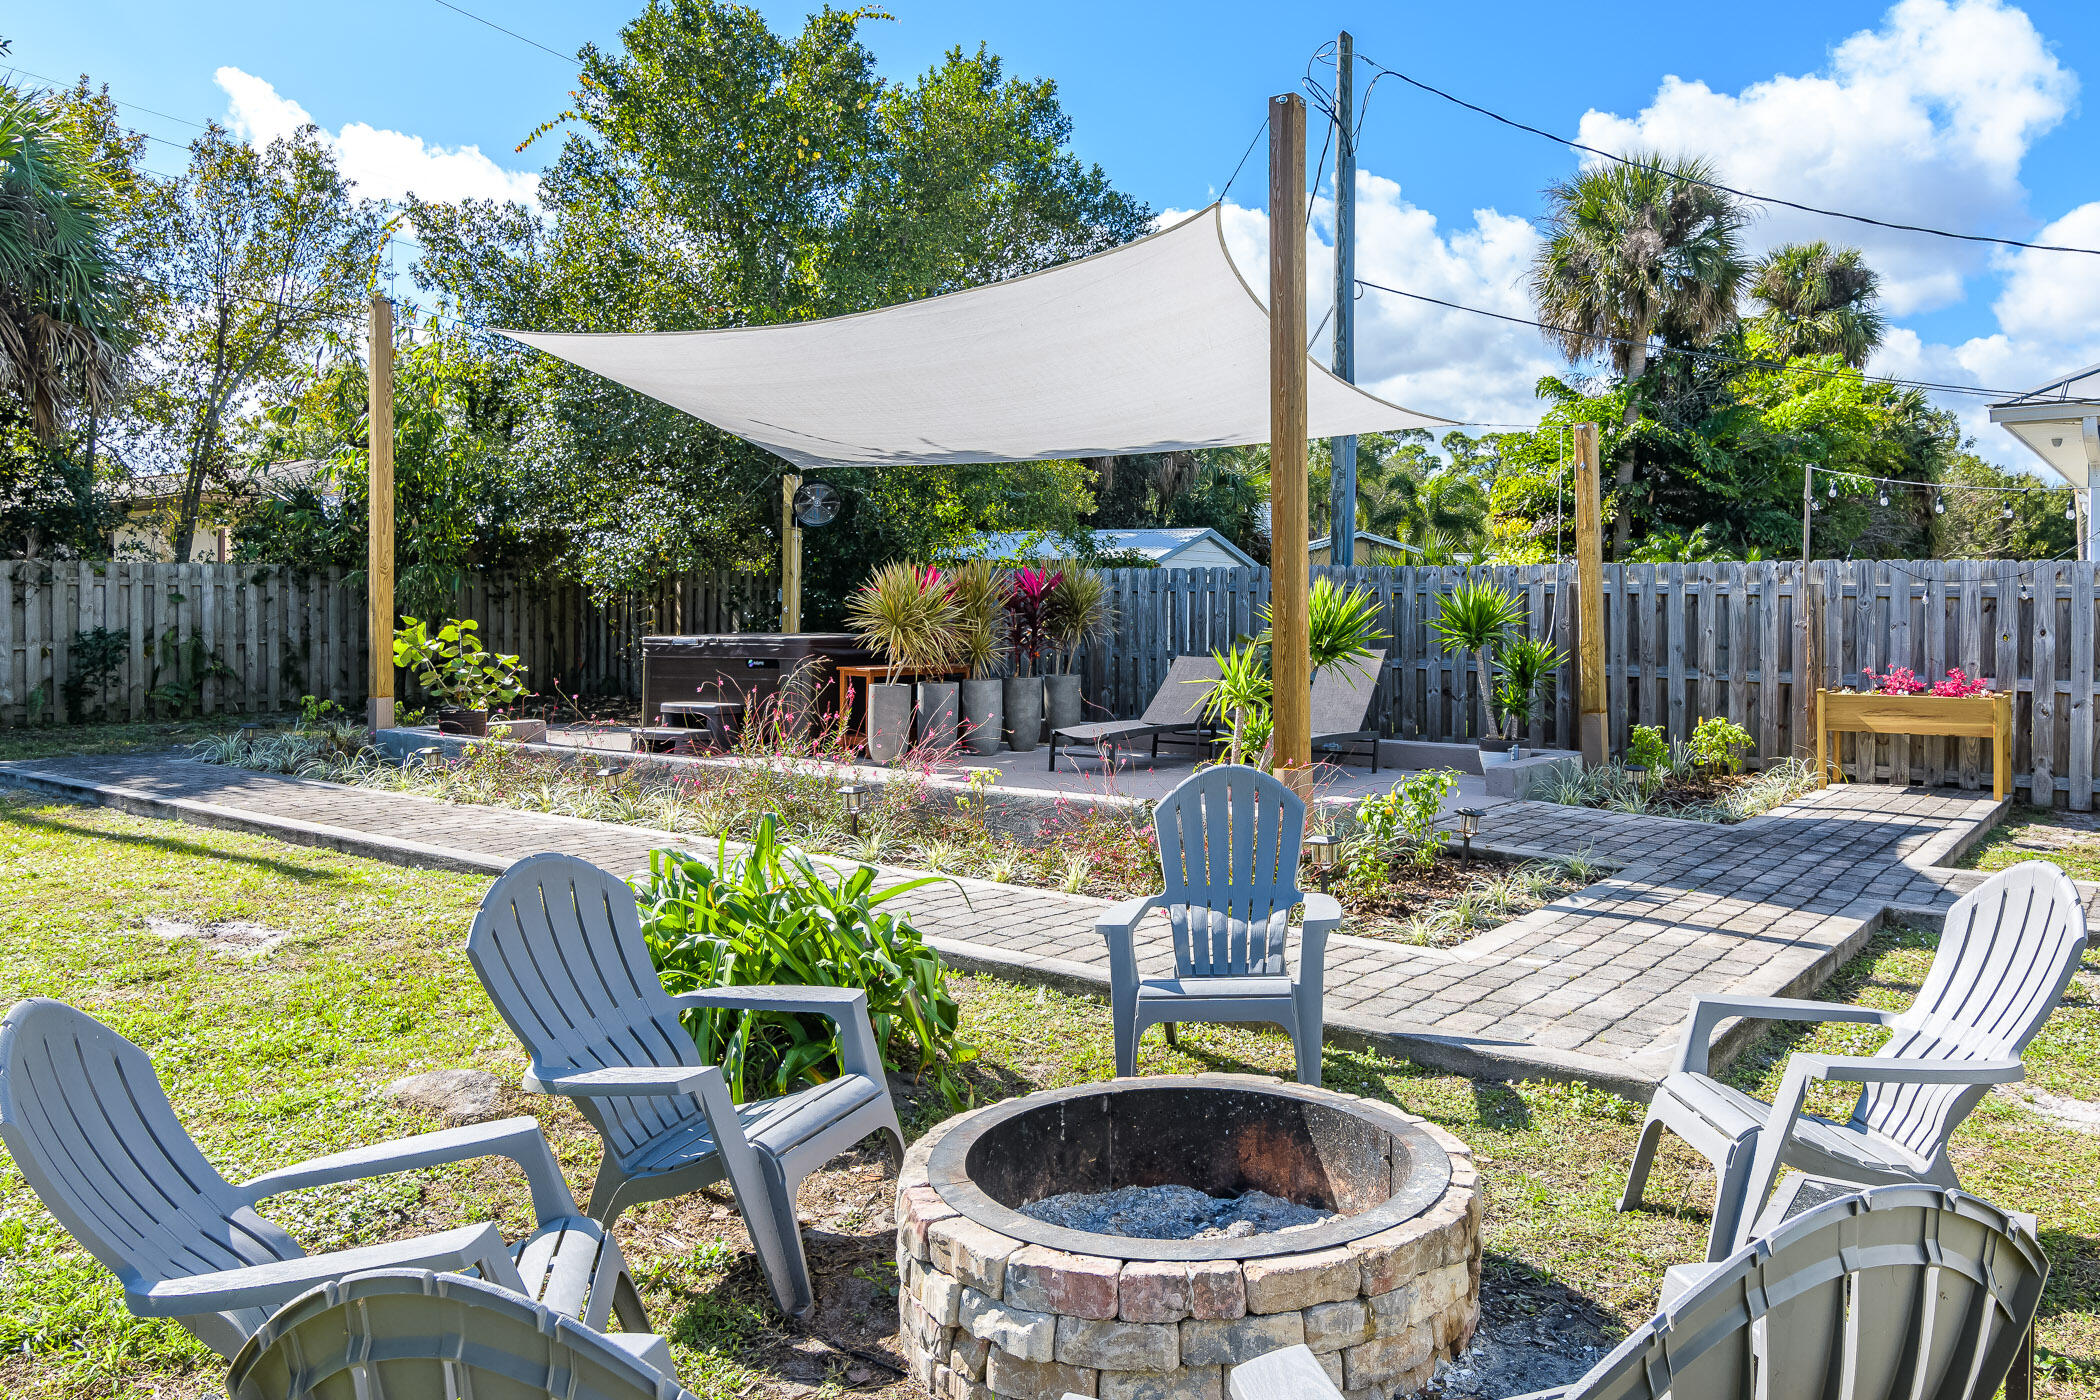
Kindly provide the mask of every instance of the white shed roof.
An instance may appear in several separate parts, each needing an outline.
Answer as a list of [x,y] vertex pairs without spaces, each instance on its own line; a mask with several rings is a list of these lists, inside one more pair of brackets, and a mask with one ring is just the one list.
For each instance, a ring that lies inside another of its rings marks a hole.
[[[1105,252],[1036,273],[952,294],[820,321],[690,332],[579,334],[504,331],[506,335],[631,387],[759,445],[802,467],[1009,462],[1251,444],[1269,439],[1269,315],[1226,251],[1218,206],[1210,206],[1171,228]],[[1446,424],[1365,393],[1308,358],[1308,437],[1316,438]]]
[[1990,406],[1990,420],[2003,426],[2074,487],[2087,489],[2100,472],[2100,363],[2047,383],[2015,398]]
[[[1163,566],[1171,566],[1175,557],[1205,544],[1231,557],[1237,567],[1258,568],[1256,561],[1215,529],[1200,527],[1167,527],[1159,528],[1097,529],[1089,532],[1096,549],[1103,553],[1134,553]],[[969,556],[999,559],[1021,557],[1048,559],[1061,557],[1067,552],[1058,538],[1027,532],[986,532],[975,547],[960,551]]]

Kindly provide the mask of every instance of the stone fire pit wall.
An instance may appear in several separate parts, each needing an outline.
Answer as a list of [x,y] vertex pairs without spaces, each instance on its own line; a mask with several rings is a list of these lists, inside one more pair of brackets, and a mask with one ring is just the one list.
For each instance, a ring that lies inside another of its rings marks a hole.
[[[1221,1400],[1231,1367],[1283,1346],[1306,1343],[1350,1400],[1385,1400],[1417,1391],[1468,1343],[1478,1319],[1481,1197],[1471,1150],[1451,1134],[1389,1106],[1249,1076],[1204,1074],[1181,1083],[1279,1090],[1367,1108],[1424,1132],[1450,1156],[1449,1184],[1418,1215],[1335,1246],[1236,1259],[1146,1260],[1069,1252],[1014,1238],[962,1214],[938,1193],[929,1164],[943,1139],[1000,1106],[951,1119],[910,1149],[900,1175],[897,1203],[900,1339],[914,1378],[937,1400],[1057,1400],[1068,1392],[1105,1400]],[[1156,1080],[1116,1080],[1116,1086],[1162,1083]]]

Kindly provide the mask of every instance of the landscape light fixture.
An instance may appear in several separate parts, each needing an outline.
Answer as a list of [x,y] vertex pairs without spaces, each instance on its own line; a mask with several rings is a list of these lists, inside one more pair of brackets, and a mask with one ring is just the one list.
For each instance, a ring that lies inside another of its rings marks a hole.
[[442,757],[443,750],[437,746],[424,746],[413,751],[411,758],[427,768],[435,765]]
[[1890,497],[1885,487],[1880,492],[1878,496],[1878,505],[1885,507],[1890,504]]
[[1458,824],[1457,828],[1463,843],[1463,860],[1469,866],[1471,861],[1471,841],[1478,832],[1484,813],[1480,808],[1461,808],[1453,812]]
[[1320,883],[1323,890],[1339,862],[1341,841],[1339,837],[1329,834],[1316,834],[1304,838],[1303,847],[1310,857],[1316,878]]
[[612,766],[601,766],[596,771],[596,776],[601,779],[612,779],[616,777],[619,770]]
[[848,784],[839,789],[851,835],[857,839],[860,835],[860,821],[873,789],[866,784]]

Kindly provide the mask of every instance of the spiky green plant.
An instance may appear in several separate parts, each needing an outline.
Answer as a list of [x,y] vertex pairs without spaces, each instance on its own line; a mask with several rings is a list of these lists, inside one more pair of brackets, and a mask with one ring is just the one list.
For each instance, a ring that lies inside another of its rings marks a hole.
[[1106,635],[1114,623],[1115,613],[1109,601],[1103,575],[1073,561],[1061,565],[1057,580],[1048,588],[1043,608],[1043,628],[1052,666],[1069,671],[1081,646]]
[[888,667],[885,680],[893,685],[905,670],[927,670],[954,663],[963,652],[962,611],[951,588],[936,569],[900,561],[882,567],[848,600],[847,615],[849,629],[885,656]]
[[1520,636],[1502,643],[1494,658],[1503,673],[1496,693],[1501,709],[1507,737],[1517,741],[1530,721],[1540,694],[1552,671],[1564,662],[1566,656],[1559,649],[1538,639]]
[[[1359,665],[1372,651],[1370,643],[1379,636],[1379,605],[1373,591],[1360,587],[1345,592],[1327,578],[1315,580],[1308,597],[1310,666],[1314,669],[1345,662]],[[1266,605],[1258,613],[1264,626],[1255,639],[1257,646],[1266,650],[1272,643],[1272,613]]]
[[1008,577],[989,560],[972,560],[948,574],[951,595],[960,611],[959,634],[961,648],[957,660],[967,666],[971,678],[985,678],[993,675],[1004,655],[1009,637],[1007,604],[1012,590]]
[[1205,694],[1203,713],[1209,718],[1230,725],[1231,735],[1227,761],[1236,765],[1257,756],[1259,750],[1266,747],[1271,721],[1273,689],[1266,648],[1255,641],[1212,653],[1222,673]]
[[1490,708],[1495,681],[1489,659],[1490,653],[1522,619],[1522,610],[1516,598],[1489,580],[1468,578],[1439,600],[1439,612],[1430,625],[1440,638],[1444,653],[1464,651],[1472,655],[1478,668],[1481,721],[1480,735],[1485,736],[1493,732]]

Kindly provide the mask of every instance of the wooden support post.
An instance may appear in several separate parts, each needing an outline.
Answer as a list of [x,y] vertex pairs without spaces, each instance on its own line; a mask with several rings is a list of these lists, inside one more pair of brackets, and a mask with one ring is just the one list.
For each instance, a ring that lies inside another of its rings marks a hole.
[[368,723],[374,731],[394,726],[394,544],[395,510],[394,487],[393,326],[390,302],[376,292],[371,298],[368,356],[368,537],[369,681]]
[[1271,360],[1271,571],[1273,718],[1272,758],[1277,767],[1310,764],[1310,708],[1306,320],[1305,167],[1305,110],[1302,98],[1291,93],[1271,99],[1269,207]]
[[[1794,756],[1804,759],[1812,749],[1816,753],[1821,772],[1827,773],[1821,706],[1817,697],[1822,684],[1816,665],[1815,593],[1812,578],[1813,465],[1803,464],[1804,484],[1801,508],[1802,534],[1799,584],[1795,601],[1795,627],[1793,708],[1795,717]],[[1809,732],[1812,725],[1815,731],[1813,738]]]
[[1584,765],[1602,766],[1608,759],[1608,742],[1603,595],[1599,428],[1593,423],[1574,424],[1572,437],[1576,466],[1574,489],[1576,518],[1578,690],[1578,739]]
[[782,605],[781,632],[793,634],[801,630],[802,556],[802,532],[794,517],[794,498],[801,484],[801,476],[791,472],[783,476],[782,497],[782,560],[781,591]]
[[[1354,384],[1355,257],[1354,248],[1356,156],[1353,137],[1353,38],[1346,30],[1338,38],[1335,98],[1337,151],[1335,181],[1335,259],[1332,370],[1339,378]],[[1355,566],[1355,519],[1357,492],[1357,440],[1353,435],[1330,439],[1330,563],[1338,568]]]

